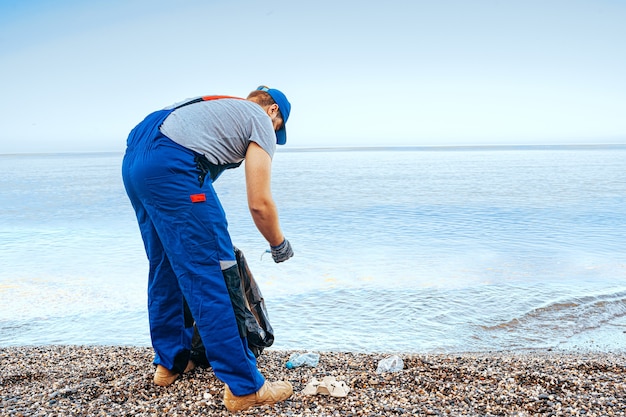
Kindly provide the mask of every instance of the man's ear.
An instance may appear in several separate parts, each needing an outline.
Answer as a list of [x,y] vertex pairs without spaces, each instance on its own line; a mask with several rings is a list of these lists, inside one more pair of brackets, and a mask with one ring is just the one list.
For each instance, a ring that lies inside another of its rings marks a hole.
[[268,111],[267,112],[270,117],[274,117],[278,112],[279,111],[279,107],[277,104],[273,104],[268,107]]

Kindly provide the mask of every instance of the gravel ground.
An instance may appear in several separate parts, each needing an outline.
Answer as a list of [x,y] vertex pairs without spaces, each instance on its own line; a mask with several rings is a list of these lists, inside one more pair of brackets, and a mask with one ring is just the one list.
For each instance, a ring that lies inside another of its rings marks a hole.
[[[283,403],[251,409],[237,414],[272,416],[596,416],[626,416],[626,354],[532,352],[431,355],[413,354],[400,355],[404,361],[404,370],[392,373],[376,374],[377,363],[387,354],[321,353],[320,362],[316,368],[304,367],[289,370],[284,366],[291,352],[267,349],[259,359],[259,368],[269,380],[287,379],[294,385],[294,395]],[[168,388],[153,385],[152,349],[132,347],[71,346],[0,348],[0,416],[231,416],[222,404],[223,384],[215,378],[211,369],[197,369],[183,376]],[[348,384],[352,389],[347,397],[306,396],[299,393],[314,375],[319,381],[327,374]]]

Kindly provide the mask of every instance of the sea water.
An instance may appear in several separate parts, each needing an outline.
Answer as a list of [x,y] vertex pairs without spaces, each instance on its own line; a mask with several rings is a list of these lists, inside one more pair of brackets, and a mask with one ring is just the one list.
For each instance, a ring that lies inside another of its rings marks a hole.
[[[452,352],[532,349],[624,351],[626,341],[626,146],[590,146],[580,147],[417,148],[280,150],[274,157],[272,189],[279,211],[282,229],[294,248],[295,258],[277,265],[266,252],[267,244],[255,228],[246,205],[244,169],[226,171],[215,184],[228,217],[233,243],[243,251],[263,295],[276,338],[272,348],[364,352]],[[150,345],[146,308],[147,262],[135,217],[121,182],[121,153],[0,155],[0,346],[63,344]]]

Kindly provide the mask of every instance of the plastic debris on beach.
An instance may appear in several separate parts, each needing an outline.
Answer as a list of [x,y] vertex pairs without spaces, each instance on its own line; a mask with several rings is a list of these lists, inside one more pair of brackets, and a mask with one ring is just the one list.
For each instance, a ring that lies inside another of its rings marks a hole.
[[376,371],[377,373],[394,372],[398,372],[404,368],[404,364],[402,359],[398,355],[394,355],[383,359],[379,361],[378,366]]
[[305,353],[293,353],[286,364],[287,369],[291,369],[305,365],[312,367],[316,367],[319,362],[320,355],[316,353],[312,352]]

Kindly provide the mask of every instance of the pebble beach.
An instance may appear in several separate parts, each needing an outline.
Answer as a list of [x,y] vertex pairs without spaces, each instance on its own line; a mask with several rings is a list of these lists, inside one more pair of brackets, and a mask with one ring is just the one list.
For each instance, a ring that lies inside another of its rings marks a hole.
[[[444,354],[401,354],[405,368],[399,372],[376,373],[378,362],[391,355],[336,352],[320,352],[320,361],[316,367],[285,368],[285,363],[292,352],[267,349],[258,359],[258,367],[269,380],[285,379],[293,383],[294,393],[287,401],[275,405],[254,408],[235,414],[261,416],[521,416],[626,416],[626,353],[569,353],[545,351]],[[198,368],[182,376],[168,388],[153,385],[152,348],[142,347],[71,346],[0,347],[0,416],[231,416],[222,403],[223,383],[216,379],[210,368]],[[340,398],[322,395],[304,395],[300,392],[313,377],[320,378],[332,376],[350,386],[349,395]]]

